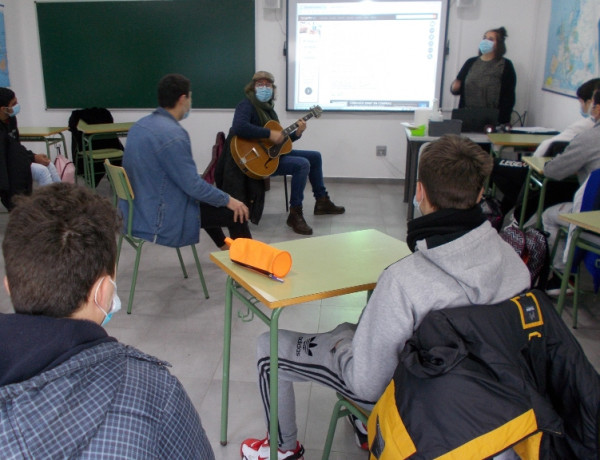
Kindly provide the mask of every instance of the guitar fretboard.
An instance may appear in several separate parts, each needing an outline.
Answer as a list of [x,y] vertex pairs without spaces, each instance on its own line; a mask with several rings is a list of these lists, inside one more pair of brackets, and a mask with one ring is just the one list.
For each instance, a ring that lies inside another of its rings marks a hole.
[[[283,136],[287,137],[288,136],[295,131],[298,127],[298,123],[296,122],[286,128],[282,131]],[[313,117],[315,115],[311,112],[300,118],[304,121],[306,121]]]

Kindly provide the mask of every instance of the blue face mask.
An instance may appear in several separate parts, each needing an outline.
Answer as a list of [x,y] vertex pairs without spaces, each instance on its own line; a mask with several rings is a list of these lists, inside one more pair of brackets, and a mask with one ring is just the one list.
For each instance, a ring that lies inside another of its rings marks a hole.
[[261,102],[267,102],[272,98],[273,94],[273,88],[264,86],[260,86],[255,88],[256,94],[256,98]]
[[580,107],[580,112],[581,116],[585,118],[589,118],[591,116],[589,112],[590,111],[586,112],[583,109],[583,108]]
[[9,114],[10,117],[15,117],[20,111],[20,104],[15,104],[12,108],[12,113]]
[[111,319],[114,313],[120,311],[121,307],[121,302],[119,297],[117,293],[117,286],[115,282],[109,277],[109,281],[113,284],[114,288],[113,297],[110,308],[108,313],[98,304],[97,300],[97,296],[98,290],[101,284],[101,281],[98,285],[95,292],[94,299],[96,305],[105,315],[105,317],[101,324],[104,327]]
[[482,54],[486,54],[494,50],[494,42],[490,40],[484,39],[480,42],[479,47],[479,49]]

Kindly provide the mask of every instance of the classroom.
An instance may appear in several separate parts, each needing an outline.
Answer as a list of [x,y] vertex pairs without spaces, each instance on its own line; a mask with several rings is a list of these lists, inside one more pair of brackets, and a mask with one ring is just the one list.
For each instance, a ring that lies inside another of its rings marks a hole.
[[[224,354],[223,308],[226,302],[226,274],[215,262],[215,249],[206,233],[201,232],[198,254],[210,296],[206,300],[194,269],[194,260],[186,247],[182,254],[191,276],[183,279],[173,249],[149,244],[144,249],[132,315],[121,310],[106,329],[111,336],[172,364],[170,372],[180,380],[198,412],[217,460],[240,458],[240,443],[251,436],[265,435],[263,408],[256,382],[256,338],[269,329],[247,308],[234,298],[230,333],[231,367],[228,377],[229,421],[226,427],[227,445],[223,446],[222,405]],[[329,112],[307,122],[307,133],[294,147],[321,151],[326,185],[333,200],[347,209],[342,216],[312,216],[312,197],[306,188],[307,203],[305,212],[316,237],[373,229],[404,242],[411,215],[402,197],[407,178],[407,138],[402,123],[413,122],[413,112]],[[558,0],[448,0],[447,53],[444,62],[440,107],[446,116],[458,105],[458,98],[450,93],[450,84],[466,59],[475,55],[484,31],[503,26],[508,32],[506,57],[512,61],[517,76],[515,112],[526,118],[526,125],[561,131],[578,117],[578,99],[542,89],[546,62],[546,47],[553,4]],[[21,108],[18,126],[66,126],[72,109],[47,108],[35,0],[3,0],[3,7],[10,86],[17,94]],[[296,122],[302,112],[286,110],[286,58],[282,51],[286,40],[286,0],[254,0],[255,70],[271,71],[280,90],[274,106],[284,127]],[[365,291],[309,301],[284,310],[278,328],[309,332],[326,332],[343,322],[356,322],[366,304]],[[307,381],[295,385],[298,436],[305,448],[304,459],[321,458],[336,396],[333,390]],[[181,124],[190,135],[193,157],[200,173],[209,164],[216,132],[230,130],[234,108],[194,108]],[[260,226],[250,225],[253,237],[268,244],[299,239],[286,225],[286,205],[283,178],[272,177]],[[569,300],[563,318],[597,372],[600,368],[600,318],[598,314],[598,294],[580,296],[579,327],[572,330]],[[356,446],[351,425],[339,421],[331,449],[330,460],[368,459],[367,453]],[[117,276],[120,296],[126,306],[135,255],[129,246],[123,245]],[[151,113],[154,108],[109,108],[116,123],[134,122]],[[1,295],[0,314],[13,312],[9,296]],[[104,179],[97,188],[99,195],[110,196],[110,185]],[[0,213],[0,235],[4,236],[8,213]],[[194,96],[210,89],[190,84]],[[26,143],[27,148],[42,153],[41,143]],[[377,146],[386,146],[386,156],[376,155]],[[235,99],[245,97],[241,86]],[[71,133],[65,132],[69,149]]]

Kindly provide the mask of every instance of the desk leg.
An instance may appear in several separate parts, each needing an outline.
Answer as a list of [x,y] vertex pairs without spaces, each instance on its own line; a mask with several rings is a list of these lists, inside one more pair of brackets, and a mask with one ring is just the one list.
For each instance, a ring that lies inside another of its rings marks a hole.
[[273,311],[270,322],[270,386],[269,390],[270,412],[269,439],[270,437],[270,459],[278,459],[278,319],[282,309],[278,308]]
[[519,221],[519,229],[522,230],[525,222],[525,218],[527,206],[527,202],[529,193],[530,185],[530,181],[533,169],[529,168],[526,178],[525,183],[525,187],[522,204],[520,205],[522,206]]
[[[576,248],[576,244],[582,229],[579,227],[575,227],[571,239],[566,264],[564,268],[561,283],[561,289],[556,308],[559,316],[562,314],[566,297],[566,292],[572,268]],[[574,311],[574,317],[573,324],[576,325],[575,308]],[[562,258],[562,255],[558,256]]]
[[224,336],[223,359],[222,393],[221,412],[221,431],[220,444],[224,446],[227,444],[228,407],[229,395],[229,384],[230,362],[232,315],[232,299],[233,281],[231,277],[228,277],[226,283],[225,311],[224,316]]
[[536,221],[536,228],[542,230],[542,216],[544,208],[545,196],[548,180],[545,176],[542,182],[542,187],[541,187],[536,216],[537,216]]

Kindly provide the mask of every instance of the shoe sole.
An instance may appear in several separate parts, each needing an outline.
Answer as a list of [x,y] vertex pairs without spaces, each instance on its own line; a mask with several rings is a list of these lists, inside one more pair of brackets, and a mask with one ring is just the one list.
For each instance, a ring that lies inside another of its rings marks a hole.
[[312,235],[313,233],[312,228],[310,232],[303,232],[295,228],[291,224],[287,223],[287,226],[291,228],[295,233],[303,235]]
[[344,214],[345,212],[345,210],[338,212],[316,211],[314,211],[314,215],[335,215]]

